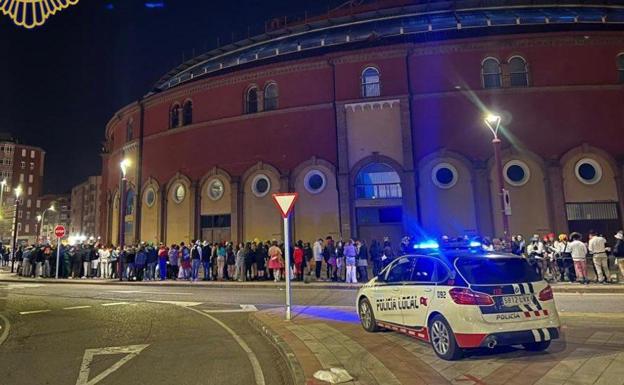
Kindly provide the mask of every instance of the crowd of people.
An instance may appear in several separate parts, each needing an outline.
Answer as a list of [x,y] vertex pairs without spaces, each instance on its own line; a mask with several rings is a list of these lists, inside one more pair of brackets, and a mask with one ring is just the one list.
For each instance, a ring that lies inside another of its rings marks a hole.
[[[577,282],[588,285],[591,281],[588,274],[587,260],[590,260],[597,283],[607,284],[618,280],[612,276],[612,270],[616,276],[619,269],[620,280],[624,279],[624,231],[620,230],[613,237],[613,241],[609,242],[603,234],[590,230],[586,242],[583,241],[583,235],[577,232],[569,234],[551,234],[541,237],[536,234],[532,236],[528,242],[520,235],[512,236],[511,247],[511,252],[518,255],[523,255],[533,263],[545,279],[556,282],[561,281]],[[612,261],[610,266],[610,255]]]
[[[364,240],[335,240],[330,236],[308,243],[297,241],[291,249],[290,267],[286,268],[284,244],[276,241],[252,241],[235,245],[231,242],[212,243],[204,241],[194,240],[188,244],[182,243],[173,245],[141,243],[122,248],[89,243],[74,245],[62,245],[59,255],[59,277],[70,279],[84,279],[93,278],[135,281],[167,280],[262,281],[266,280],[281,281],[288,273],[292,279],[302,281],[328,281],[354,283],[368,281],[370,273],[376,275],[397,256],[414,253],[410,237],[404,237],[396,250],[387,238],[380,242],[372,240],[369,246]],[[563,281],[589,283],[587,260],[591,260],[597,282],[607,283],[612,281],[609,254],[616,258],[612,263],[620,273],[620,279],[624,279],[624,231],[618,231],[611,243],[602,235],[590,230],[587,243],[582,242],[582,235],[578,233],[540,236],[534,235],[527,241],[520,235],[513,236],[509,245],[500,239],[482,239],[483,248],[494,251],[508,251],[525,257],[532,263],[544,278],[552,282]],[[48,244],[19,246],[15,254],[18,274],[27,277],[55,277],[57,248]],[[11,252],[5,247],[1,247],[2,256],[0,263],[5,266],[9,264]],[[443,236],[441,242],[449,239]]]

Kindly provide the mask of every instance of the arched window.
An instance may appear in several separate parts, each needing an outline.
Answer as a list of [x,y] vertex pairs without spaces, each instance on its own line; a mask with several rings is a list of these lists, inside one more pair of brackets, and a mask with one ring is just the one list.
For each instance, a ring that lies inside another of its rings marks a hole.
[[485,59],[482,63],[482,79],[484,88],[501,88],[501,69],[499,61],[496,59],[491,57]]
[[174,104],[171,109],[170,112],[170,128],[175,128],[179,126],[180,124],[180,107],[178,104]]
[[618,83],[623,84],[624,84],[624,53],[620,53],[617,57],[617,63],[618,79]]
[[528,70],[526,61],[522,57],[518,56],[514,56],[508,61],[509,67],[510,83],[511,87],[528,87]]
[[183,110],[183,125],[188,125],[192,124],[193,120],[193,105],[192,101],[189,100],[184,103]]
[[278,105],[278,88],[276,83],[269,83],[264,90],[264,109],[265,111],[277,109]]
[[249,88],[246,93],[245,102],[245,112],[249,114],[258,112],[258,90],[256,86]]
[[367,67],[362,73],[361,79],[362,93],[362,97],[375,97],[380,96],[380,78],[379,69],[372,67]]
[[356,185],[355,187],[357,199],[385,199],[402,198],[401,180],[398,174],[393,168],[386,164],[382,163],[371,163],[360,170],[356,178]]
[[129,119],[126,124],[126,140],[127,142],[132,141],[134,135],[133,134],[133,123],[132,119]]

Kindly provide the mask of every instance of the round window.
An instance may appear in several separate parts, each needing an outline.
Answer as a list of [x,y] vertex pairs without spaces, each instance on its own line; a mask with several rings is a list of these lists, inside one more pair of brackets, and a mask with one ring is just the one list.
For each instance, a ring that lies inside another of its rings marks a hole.
[[433,183],[439,188],[448,189],[453,187],[457,183],[458,177],[458,173],[456,168],[452,165],[448,163],[440,163],[433,167],[431,175]]
[[505,179],[507,183],[513,186],[521,186],[527,183],[530,177],[530,170],[528,166],[523,162],[518,160],[512,160],[505,164],[503,172]]
[[176,203],[180,203],[185,199],[186,191],[186,190],[184,186],[185,185],[179,184],[175,187],[174,192],[174,199]]
[[259,174],[254,177],[252,181],[252,192],[258,197],[264,197],[269,193],[271,185],[269,178],[263,174]]
[[585,158],[580,160],[576,163],[575,170],[576,177],[583,183],[588,185],[592,185],[597,183],[601,180],[602,176],[602,169],[599,163],[591,158]]
[[224,185],[222,181],[218,179],[213,179],[208,185],[208,195],[210,199],[214,200],[218,200],[223,196],[224,192]]
[[148,207],[153,207],[156,197],[155,190],[151,187],[149,187],[145,195],[145,202]]
[[326,177],[321,171],[317,170],[310,170],[305,176],[304,181],[304,185],[307,191],[313,194],[317,194],[323,191],[326,185]]

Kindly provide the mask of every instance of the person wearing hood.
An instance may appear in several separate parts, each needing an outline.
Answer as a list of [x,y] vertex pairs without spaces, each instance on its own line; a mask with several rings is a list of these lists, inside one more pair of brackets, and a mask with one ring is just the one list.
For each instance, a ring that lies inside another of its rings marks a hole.
[[531,239],[531,242],[527,245],[526,249],[528,256],[530,262],[534,264],[539,273],[542,279],[544,276],[544,246],[537,234],[534,234]]
[[137,281],[142,281],[144,277],[144,272],[147,261],[147,252],[144,245],[142,245],[136,254],[135,260],[136,278]]
[[620,273],[620,281],[624,280],[624,230],[620,230],[615,235],[616,242],[613,248],[613,254],[616,259],[616,265],[618,266]]

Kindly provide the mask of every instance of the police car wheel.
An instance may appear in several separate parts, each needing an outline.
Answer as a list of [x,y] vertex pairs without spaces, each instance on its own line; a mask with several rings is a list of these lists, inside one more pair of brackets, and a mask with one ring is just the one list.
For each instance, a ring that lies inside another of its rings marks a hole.
[[522,345],[527,351],[538,352],[546,350],[550,345],[551,341],[549,340],[547,341],[543,341],[539,342],[529,343],[522,344]]
[[442,359],[450,361],[460,359],[463,355],[463,350],[458,345],[452,330],[444,317],[440,315],[434,316],[429,325],[429,336],[433,349],[437,356]]
[[360,320],[363,327],[366,331],[371,332],[375,332],[379,331],[373,311],[372,307],[368,299],[364,298],[359,302],[358,311]]

